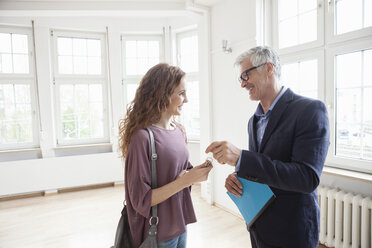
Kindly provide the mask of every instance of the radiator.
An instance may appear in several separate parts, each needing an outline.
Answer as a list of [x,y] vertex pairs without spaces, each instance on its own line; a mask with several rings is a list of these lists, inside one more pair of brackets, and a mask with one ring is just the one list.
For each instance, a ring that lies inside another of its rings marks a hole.
[[368,197],[364,197],[361,195],[354,195],[350,193],[327,187],[319,186],[318,191],[319,195],[320,215],[320,242],[328,247],[343,248],[372,248],[371,234],[372,228],[372,216],[371,212],[372,206],[372,200]]

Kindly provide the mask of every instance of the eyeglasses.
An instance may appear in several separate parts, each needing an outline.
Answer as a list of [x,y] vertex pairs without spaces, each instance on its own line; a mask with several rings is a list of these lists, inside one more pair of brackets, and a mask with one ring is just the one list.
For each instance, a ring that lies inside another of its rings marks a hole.
[[267,63],[263,63],[263,64],[256,66],[250,68],[242,72],[239,79],[240,83],[244,81],[245,81],[245,82],[249,80],[249,76],[248,74],[249,72],[258,68],[266,64]]

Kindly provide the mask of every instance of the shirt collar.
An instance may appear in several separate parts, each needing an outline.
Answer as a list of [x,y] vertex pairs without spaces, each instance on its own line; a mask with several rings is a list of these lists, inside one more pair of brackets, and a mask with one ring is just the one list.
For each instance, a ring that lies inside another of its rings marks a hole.
[[287,89],[285,86],[282,86],[282,88],[278,96],[277,96],[272,104],[266,113],[266,114],[263,113],[263,109],[260,103],[258,105],[255,114],[258,117],[265,117],[269,115],[272,110],[275,106],[276,104],[280,99]]

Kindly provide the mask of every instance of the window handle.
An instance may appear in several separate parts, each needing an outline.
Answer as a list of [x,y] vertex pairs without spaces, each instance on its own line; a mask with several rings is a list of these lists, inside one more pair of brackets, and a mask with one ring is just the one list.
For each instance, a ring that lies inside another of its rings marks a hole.
[[327,9],[328,13],[332,11],[333,0],[328,0],[328,2]]

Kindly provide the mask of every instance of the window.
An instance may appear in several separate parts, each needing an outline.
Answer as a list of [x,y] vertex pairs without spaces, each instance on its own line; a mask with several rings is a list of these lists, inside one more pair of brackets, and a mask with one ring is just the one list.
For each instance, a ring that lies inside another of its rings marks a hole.
[[321,30],[317,27],[322,24],[322,19],[318,19],[318,14],[322,11],[318,7],[317,0],[279,0],[274,2],[276,11],[275,20],[276,18],[274,31],[278,30],[275,38],[275,42],[279,48],[287,48],[321,40]]
[[318,98],[318,64],[316,59],[310,59],[312,60],[299,61],[292,63],[282,65],[282,82],[288,87],[292,89],[295,93],[306,96],[312,98]]
[[[273,43],[282,60],[282,82],[297,93],[324,101],[328,109],[331,129],[331,144],[326,163],[328,165],[371,173],[372,149],[372,112],[368,109],[372,104],[372,71],[372,54],[371,17],[368,15],[372,6],[372,0],[333,0],[327,1],[319,0],[315,1],[299,0],[280,0],[273,2]],[[322,33],[326,34],[324,38]]]
[[187,94],[189,102],[184,105],[182,113],[180,117],[180,122],[184,125],[189,140],[200,140],[200,118],[199,95],[199,74],[198,41],[198,37],[196,31],[181,33],[177,35],[177,63],[180,68],[186,73],[186,84]]
[[52,36],[54,47],[54,80],[56,112],[57,145],[63,145],[100,143],[109,141],[108,127],[107,94],[107,82],[105,70],[105,47],[104,36],[99,34],[86,34],[52,31]]
[[163,42],[161,36],[129,36],[122,36],[122,50],[123,72],[123,84],[125,93],[124,95],[126,99],[125,103],[128,104],[134,99],[135,93],[139,85],[141,79],[144,74],[153,66],[164,60],[163,57],[163,48],[162,46]]
[[30,148],[38,146],[38,131],[36,111],[36,100],[35,96],[33,67],[34,63],[32,57],[32,35],[31,31],[27,29],[0,27],[0,150]]
[[336,156],[365,160],[372,160],[372,112],[369,107],[372,106],[372,49],[337,55],[335,56],[336,72],[336,149]]
[[370,14],[372,9],[372,0],[335,0],[335,5],[336,23],[335,28],[336,34],[341,34],[352,31],[372,26],[372,18]]

